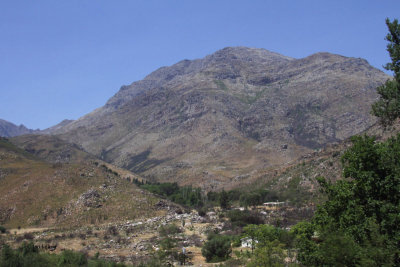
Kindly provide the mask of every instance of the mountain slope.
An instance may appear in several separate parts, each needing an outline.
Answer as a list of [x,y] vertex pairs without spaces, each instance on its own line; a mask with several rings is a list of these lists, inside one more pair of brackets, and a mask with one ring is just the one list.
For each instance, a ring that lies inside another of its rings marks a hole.
[[222,187],[251,177],[255,170],[288,162],[314,150],[345,139],[370,127],[376,121],[369,113],[369,106],[377,97],[375,88],[390,77],[370,66],[365,60],[324,53],[318,53],[302,59],[294,59],[262,49],[234,47],[223,49],[202,59],[181,61],[170,67],[160,68],[142,80],[121,88],[104,106],[81,118],[51,132],[66,140],[79,144],[86,150],[110,162],[159,181],[177,181],[183,184],[196,184],[209,188]]
[[27,128],[23,125],[18,126],[10,122],[0,119],[0,136],[3,137],[10,137],[17,136],[25,134],[30,134],[38,131],[32,130]]
[[[41,153],[34,155],[16,146],[7,139],[0,137],[0,224],[10,227],[24,226],[68,227],[113,222],[144,217],[151,217],[163,211],[156,211],[155,203],[159,200],[151,195],[144,192],[121,177],[118,172],[111,169],[100,161],[89,160],[92,156],[81,157],[86,153],[82,151],[72,154],[71,160],[54,163],[40,159],[39,157],[46,157],[52,153]],[[56,146],[67,147],[69,146],[58,140],[56,145],[52,145],[54,138],[45,141],[46,136],[37,138],[41,140],[35,146],[52,147]],[[48,157],[51,162],[53,157]]]

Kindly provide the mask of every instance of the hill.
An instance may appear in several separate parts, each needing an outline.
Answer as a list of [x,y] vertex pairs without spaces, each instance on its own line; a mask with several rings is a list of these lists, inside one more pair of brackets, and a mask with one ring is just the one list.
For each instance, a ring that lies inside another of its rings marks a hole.
[[[141,190],[127,180],[115,169],[80,150],[76,146],[67,144],[57,138],[44,136],[25,136],[11,141],[26,144],[27,150],[21,149],[5,138],[0,138],[0,223],[8,227],[26,226],[57,227],[66,227],[105,223],[153,216],[163,211],[156,208],[157,198]],[[51,151],[52,147],[59,151]],[[51,150],[46,151],[45,146]],[[32,141],[32,145],[27,144]]]

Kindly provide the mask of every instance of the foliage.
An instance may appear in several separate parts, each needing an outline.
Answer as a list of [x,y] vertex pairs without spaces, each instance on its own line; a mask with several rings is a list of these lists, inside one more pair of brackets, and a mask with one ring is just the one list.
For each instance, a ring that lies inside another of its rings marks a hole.
[[191,207],[202,207],[204,203],[204,197],[200,188],[194,188],[191,186],[180,187],[177,183],[153,183],[155,184],[150,183],[144,184],[134,179],[134,183],[147,190],[153,193],[167,198],[179,204],[184,205]]
[[284,264],[284,260],[285,252],[284,254],[283,244],[279,243],[278,239],[277,240],[269,241],[261,246],[257,247],[251,260],[247,266],[250,267],[267,266],[276,267],[285,266]]
[[0,233],[5,233],[6,232],[6,228],[4,226],[0,225]]
[[198,211],[198,215],[202,217],[204,217],[207,213],[207,208],[203,207],[201,208],[200,208],[196,211]]
[[244,237],[250,239],[251,241],[252,252],[254,252],[253,256],[252,256],[248,266],[284,266],[285,248],[290,249],[292,245],[292,234],[287,232],[287,231],[270,225],[263,224],[259,225],[248,225],[243,228],[244,232]]
[[144,189],[160,196],[162,196],[176,203],[190,207],[194,207],[204,215],[201,208],[219,205],[224,209],[228,209],[232,202],[238,202],[243,206],[255,206],[267,201],[275,201],[279,198],[276,193],[263,189],[259,189],[248,192],[236,189],[227,191],[223,190],[220,192],[209,191],[206,195],[200,188],[189,186],[180,187],[177,183],[154,183],[144,182],[137,179],[133,179],[133,183]]
[[328,200],[324,206],[319,209],[316,217],[320,224],[324,225],[333,225],[335,229],[340,229],[352,235],[359,243],[369,239],[369,225],[376,222],[379,227],[379,233],[385,235],[395,243],[400,242],[400,139],[400,134],[397,137],[391,138],[382,143],[376,143],[375,138],[366,136],[352,138],[353,145],[344,155],[342,159],[344,166],[344,176],[352,179],[342,181],[335,185],[324,183],[323,187],[328,196]]
[[177,225],[173,224],[167,224],[169,225],[161,226],[159,229],[160,236],[164,236],[173,235],[180,233],[181,233],[181,230]]
[[292,247],[294,237],[293,233],[289,233],[289,232],[283,229],[266,224],[255,225],[253,224],[249,224],[243,228],[244,235],[243,236],[251,239],[253,244],[254,248],[257,243],[257,246],[264,246],[273,241],[277,240],[287,248]]
[[172,250],[176,245],[176,243],[177,243],[175,239],[168,237],[163,237],[165,238],[161,239],[159,245],[160,243],[160,248],[163,250],[168,251]]
[[382,125],[387,126],[392,124],[394,120],[400,117],[400,26],[397,19],[392,22],[388,19],[386,19],[386,23],[389,31],[385,39],[389,42],[387,46],[387,50],[391,58],[392,62],[387,64],[384,68],[394,72],[394,79],[386,81],[386,83],[378,88],[377,91],[380,96],[380,98],[377,102],[373,104],[372,108],[372,112],[375,116],[379,117]]
[[87,259],[85,255],[81,253],[75,252],[70,250],[66,250],[62,252],[59,258],[58,265],[61,266],[85,266],[87,263]]
[[241,193],[239,202],[241,206],[246,206],[244,207],[251,206],[256,206],[268,201],[274,201],[278,198],[276,194],[276,193],[263,189],[259,189],[251,192],[245,192]]
[[2,251],[0,261],[0,267],[10,267],[19,266],[23,267],[34,266],[32,267],[39,266],[52,266],[51,262],[46,258],[39,255],[37,248],[34,247],[33,243],[23,243],[19,249],[15,250],[11,248],[7,245],[4,245]]
[[0,262],[0,267],[48,267],[57,266],[64,267],[71,266],[108,267],[122,267],[126,265],[122,264],[118,264],[113,262],[109,262],[96,258],[92,259],[88,259],[86,255],[82,253],[71,251],[63,251],[60,255],[45,253],[40,253],[37,247],[36,248],[32,242],[26,243],[25,241],[18,249],[13,249],[7,245],[4,245],[1,251]]
[[229,258],[232,251],[231,248],[231,244],[230,237],[226,236],[216,235],[210,235],[207,242],[205,242],[202,248],[202,254],[206,259],[207,262],[215,262],[227,260]]
[[303,264],[312,266],[337,264],[345,266],[372,266],[395,265],[400,263],[400,193],[400,135],[389,139],[385,142],[377,143],[373,137],[359,136],[352,138],[353,146],[344,153],[342,160],[344,167],[343,173],[346,179],[332,184],[323,179],[319,178],[322,189],[328,198],[326,202],[318,208],[312,223],[302,223],[292,229],[297,237],[297,243],[299,250],[298,258]]
[[225,190],[221,191],[221,192],[219,196],[219,199],[218,199],[220,207],[223,209],[227,209],[228,208],[230,204],[229,203],[230,201],[229,200],[228,193]]
[[254,224],[259,225],[257,224],[262,224],[264,221],[260,215],[256,212],[255,211],[243,210],[244,211],[238,210],[232,210],[228,212],[227,211],[227,216],[230,220],[232,222],[233,228],[238,227],[243,227],[249,224]]

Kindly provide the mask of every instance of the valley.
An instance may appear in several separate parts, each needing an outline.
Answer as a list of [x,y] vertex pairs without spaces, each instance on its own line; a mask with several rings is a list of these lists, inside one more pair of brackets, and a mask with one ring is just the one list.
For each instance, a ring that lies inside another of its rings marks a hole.
[[111,266],[117,262],[122,266],[169,266],[174,265],[215,266],[216,262],[224,262],[225,266],[244,266],[262,258],[258,243],[263,244],[262,249],[273,248],[280,262],[294,266],[304,261],[299,242],[320,242],[311,222],[321,215],[321,205],[329,202],[333,186],[348,182],[344,170],[352,159],[342,159],[354,147],[352,136],[360,134],[376,135],[378,142],[389,142],[398,131],[397,120],[390,131],[383,129],[368,107],[378,99],[376,88],[391,77],[369,65],[365,60],[326,53],[317,53],[302,59],[295,59],[262,49],[242,47],[227,47],[201,59],[181,61],[169,67],[162,67],[144,78],[120,89],[105,105],[76,120],[67,120],[42,131],[33,131],[20,126],[21,132],[15,131],[15,127],[5,123],[0,142],[0,246],[10,249],[10,255],[16,255],[30,246],[31,252],[51,267],[56,261],[78,259],[85,266]]

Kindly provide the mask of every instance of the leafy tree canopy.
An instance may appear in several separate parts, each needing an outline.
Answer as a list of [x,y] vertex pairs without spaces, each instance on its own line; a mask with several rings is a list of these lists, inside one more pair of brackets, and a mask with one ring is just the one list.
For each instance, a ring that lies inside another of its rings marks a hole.
[[299,248],[299,261],[308,266],[332,266],[336,264],[340,266],[391,266],[400,264],[400,134],[380,143],[376,142],[374,137],[364,136],[357,136],[352,138],[353,146],[344,153],[342,160],[344,167],[343,171],[345,179],[332,184],[323,179],[319,178],[322,189],[328,197],[327,201],[318,208],[312,222],[300,224],[292,229],[297,237],[297,244]]
[[377,91],[380,96],[380,98],[377,102],[373,104],[372,108],[372,112],[375,116],[379,117],[382,125],[387,126],[392,125],[395,120],[400,117],[400,26],[397,19],[394,19],[392,23],[389,19],[386,19],[386,23],[389,31],[385,39],[389,42],[387,46],[387,51],[388,51],[392,61],[391,63],[386,64],[385,69],[389,70],[394,72],[394,79],[386,81],[386,83],[378,88]]

